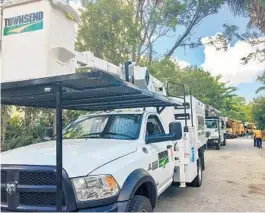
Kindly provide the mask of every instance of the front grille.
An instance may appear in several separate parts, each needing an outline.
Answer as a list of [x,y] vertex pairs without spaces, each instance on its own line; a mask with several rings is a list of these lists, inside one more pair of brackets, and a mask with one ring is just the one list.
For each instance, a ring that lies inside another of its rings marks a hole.
[[22,185],[56,185],[56,174],[51,172],[20,172],[19,179],[19,183]]
[[[56,193],[44,192],[43,193],[37,192],[22,192],[24,193],[20,193],[20,202],[22,205],[35,206],[55,206],[56,204]],[[65,205],[64,199],[63,201],[63,205]]]
[[[3,210],[20,211],[56,211],[56,176],[55,167],[27,166],[17,166],[1,165],[1,207]],[[71,211],[75,210],[75,202],[74,193],[69,179],[65,171],[63,171],[63,200],[62,202],[64,211]],[[6,191],[7,184],[15,184],[15,191],[10,197]]]
[[1,202],[2,204],[6,204],[7,202],[7,194],[5,190],[3,189],[1,189]]
[[1,169],[1,183],[6,183],[7,181],[7,172],[6,171],[2,171]]

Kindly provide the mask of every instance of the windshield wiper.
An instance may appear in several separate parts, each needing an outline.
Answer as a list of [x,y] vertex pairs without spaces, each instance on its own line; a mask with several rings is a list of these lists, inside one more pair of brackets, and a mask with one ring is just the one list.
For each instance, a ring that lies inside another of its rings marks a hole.
[[87,135],[82,136],[82,137],[87,138],[100,138],[101,134],[101,132],[96,132],[98,133],[91,133]]
[[104,135],[114,135],[126,137],[130,139],[136,139],[134,137],[126,134],[118,133],[109,132],[105,132]]

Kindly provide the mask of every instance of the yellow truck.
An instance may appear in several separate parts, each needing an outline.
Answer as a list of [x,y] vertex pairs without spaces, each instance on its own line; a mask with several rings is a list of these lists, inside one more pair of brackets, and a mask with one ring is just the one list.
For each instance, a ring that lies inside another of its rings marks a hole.
[[234,138],[233,130],[232,126],[233,120],[229,118],[227,118],[226,123],[226,138],[227,138],[231,139]]
[[237,138],[239,135],[238,126],[238,122],[237,121],[233,121],[232,124],[232,132],[233,138]]
[[238,122],[238,128],[239,136],[245,136],[246,134],[246,133],[243,122]]
[[256,129],[256,125],[253,123],[249,123],[246,127],[246,132],[251,135],[253,135]]

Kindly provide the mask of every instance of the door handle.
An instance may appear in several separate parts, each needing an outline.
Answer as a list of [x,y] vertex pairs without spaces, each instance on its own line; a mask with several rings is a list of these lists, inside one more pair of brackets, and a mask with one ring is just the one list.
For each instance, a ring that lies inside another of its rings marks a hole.
[[167,149],[173,148],[172,147],[172,145],[167,145]]

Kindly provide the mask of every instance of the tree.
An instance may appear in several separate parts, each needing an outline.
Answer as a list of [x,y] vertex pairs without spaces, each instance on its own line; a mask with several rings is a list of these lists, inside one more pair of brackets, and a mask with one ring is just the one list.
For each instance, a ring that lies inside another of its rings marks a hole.
[[[109,0],[87,0],[83,2],[83,9],[81,9],[81,21],[78,28],[77,48],[82,51],[90,50],[98,57],[110,60],[112,62],[117,64],[130,58],[138,63],[140,62],[142,56],[147,56],[149,65],[152,63],[155,52],[153,45],[159,38],[166,36],[176,37],[175,43],[170,49],[165,57],[170,57],[178,47],[188,41],[192,32],[204,18],[212,14],[216,13],[225,0],[190,0],[186,1],[178,0],[112,0],[110,5]],[[185,27],[184,32],[177,30],[178,27]]]
[[97,57],[108,60],[113,63],[118,64],[130,58],[132,44],[135,43],[137,38],[136,33],[136,29],[133,22],[133,12],[131,5],[127,4],[122,0],[102,0],[92,1],[94,0],[83,1],[83,7],[81,10],[80,23],[78,26],[78,32],[76,46],[79,51],[92,51],[95,55]]
[[203,19],[210,15],[217,13],[221,6],[223,5],[224,1],[222,0],[187,0],[186,2],[185,0],[186,6],[187,7],[183,11],[179,16],[179,21],[180,25],[184,26],[185,30],[180,34],[175,38],[177,38],[174,44],[169,50],[166,54],[166,58],[172,56],[176,49],[180,46],[186,45],[190,46],[194,46],[194,43],[198,43],[196,42],[187,42],[193,44],[185,44],[185,42],[190,40],[189,36],[192,32],[200,23]]
[[239,39],[249,43],[254,47],[254,51],[241,59],[246,63],[253,59],[258,60],[265,63],[265,41],[264,37],[265,33],[265,0],[226,0],[231,9],[235,15],[244,15],[249,17],[248,29],[251,28],[255,28],[254,32],[247,32],[241,35],[238,32],[238,27],[234,26],[224,25],[225,29],[225,39],[230,41],[234,35]]
[[257,27],[261,32],[265,33],[265,1],[263,0],[227,0],[228,4],[235,15],[242,15],[248,14],[248,15],[250,19],[248,26],[251,27]]
[[7,105],[1,105],[1,145],[5,144],[6,140],[6,134],[7,122],[10,116],[11,107]]
[[[180,70],[178,66],[168,59],[153,62],[151,66],[149,66],[149,70],[153,75],[159,79],[164,82],[172,82],[180,84],[184,84],[188,95],[191,90],[193,96],[202,101],[203,103],[208,104],[221,111],[222,111],[223,115],[232,118],[242,120],[248,120],[249,118],[245,119],[246,115],[245,102],[244,98],[239,97],[235,95],[236,88],[228,85],[228,84],[221,81],[221,76],[214,77],[210,73],[203,70],[199,68],[193,67],[188,68],[184,70]],[[168,90],[170,94],[175,96],[179,96],[183,95],[183,90],[180,86],[176,86],[169,84]]]
[[264,108],[265,104],[265,97],[260,97],[256,99],[254,99],[253,103],[253,107],[252,111],[254,120],[255,120],[257,125],[258,125],[258,128],[265,129],[265,106]]
[[134,22],[137,29],[138,34],[138,43],[134,44],[132,52],[132,59],[138,63],[141,59],[141,56],[145,54],[148,56],[148,64],[151,64],[153,57],[154,52],[153,47],[154,42],[160,38],[166,35],[171,31],[176,31],[176,25],[179,24],[179,15],[182,13],[186,6],[182,1],[178,0],[129,0],[130,3],[132,3],[134,10]]
[[226,105],[224,109],[222,111],[222,115],[233,119],[238,120],[245,122],[253,122],[252,109],[252,105],[250,104],[246,104],[246,103],[245,99],[241,97],[236,96],[226,100]]
[[259,79],[256,79],[264,85],[264,86],[261,86],[261,87],[257,89],[256,93],[258,93],[262,91],[265,91],[265,71],[257,78]]

